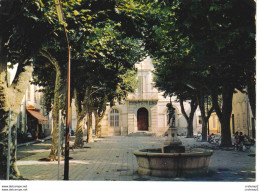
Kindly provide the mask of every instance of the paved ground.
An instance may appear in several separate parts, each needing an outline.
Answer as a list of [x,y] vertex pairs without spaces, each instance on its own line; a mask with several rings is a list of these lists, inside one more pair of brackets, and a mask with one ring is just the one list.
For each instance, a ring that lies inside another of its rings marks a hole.
[[[161,147],[164,141],[165,137],[133,136],[117,136],[113,137],[96,139],[94,143],[85,143],[84,148],[78,149],[70,150],[70,157],[71,157],[69,169],[69,180],[114,181],[225,181],[254,182],[256,176],[254,151],[245,151],[245,152],[230,150],[222,150],[215,146],[206,142],[197,142],[191,138],[181,138],[184,145],[190,147],[214,148],[214,153],[211,158],[209,169],[209,173],[204,176],[187,178],[162,178],[138,175],[136,171],[138,167],[135,157],[132,152],[137,149],[146,148]],[[42,161],[41,159],[48,157],[51,142],[50,140],[42,143],[31,144],[18,147],[18,168],[23,177],[30,180],[57,180],[58,172],[58,163]],[[64,162],[61,162],[60,169],[60,175],[59,179],[63,179]],[[72,140],[71,145],[74,144]]]

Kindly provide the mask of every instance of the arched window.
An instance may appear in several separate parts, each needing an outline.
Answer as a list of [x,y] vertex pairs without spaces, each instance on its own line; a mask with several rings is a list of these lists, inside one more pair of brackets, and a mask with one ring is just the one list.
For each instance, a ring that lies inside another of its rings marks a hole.
[[112,109],[110,112],[110,126],[113,127],[119,127],[119,111],[116,109]]

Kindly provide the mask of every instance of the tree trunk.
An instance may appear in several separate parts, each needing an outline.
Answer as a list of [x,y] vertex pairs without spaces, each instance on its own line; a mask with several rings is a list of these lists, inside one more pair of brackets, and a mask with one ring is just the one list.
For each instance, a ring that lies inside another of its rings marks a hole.
[[[10,22],[2,22],[0,26],[1,30],[0,31],[0,179],[6,179],[7,171],[8,142],[9,126],[12,126],[11,133],[12,141],[10,147],[10,170],[9,179],[22,179],[16,165],[16,148],[15,146],[16,142],[14,136],[16,132],[14,127],[17,125],[17,116],[20,111],[20,105],[22,101],[24,95],[31,79],[33,70],[33,67],[29,65],[26,65],[28,60],[24,59],[24,62],[19,63],[17,73],[11,86],[7,88],[7,62],[6,57],[7,53],[5,45],[9,37],[9,32],[12,26],[8,24],[10,24],[11,19],[15,19],[16,17],[10,15],[6,17],[8,17]],[[13,112],[11,121],[11,125],[9,125],[9,112],[10,108]]]
[[184,108],[183,100],[184,99],[180,98],[180,104],[182,113],[184,116],[186,120],[188,125],[187,126],[187,138],[192,138],[193,136],[193,120],[195,112],[197,108],[198,104],[196,100],[192,99],[190,104],[191,110],[189,116],[187,114]]
[[205,108],[204,99],[204,95],[205,94],[201,93],[198,95],[198,99],[199,107],[201,112],[202,124],[202,141],[207,141],[207,126],[206,119]]
[[53,123],[52,141],[51,150],[49,155],[48,158],[50,161],[54,161],[57,160],[58,148],[59,127],[59,111],[61,107],[60,104],[62,83],[61,72],[59,68],[57,66],[56,71],[55,88],[54,99],[54,103],[52,111]]
[[62,75],[61,69],[59,65],[59,64],[55,58],[51,56],[51,54],[47,51],[45,50],[40,52],[41,56],[47,58],[54,67],[56,72],[55,84],[54,95],[54,102],[52,110],[53,123],[52,142],[51,149],[50,153],[48,157],[48,160],[53,161],[58,160],[57,153],[58,155],[58,147],[59,127],[59,110],[61,109],[61,105],[62,97],[61,99],[62,93]]
[[194,136],[193,127],[193,121],[195,112],[198,105],[198,104],[193,103],[196,101],[191,101],[190,106],[191,104],[191,110],[188,121],[188,127],[187,131],[188,130],[187,134],[187,138],[192,138]]
[[250,105],[254,118],[256,118],[256,89],[255,85],[256,87],[255,80],[253,79],[248,82],[247,83],[247,89],[249,101]]
[[193,131],[193,118],[191,115],[190,118],[186,121],[188,122],[187,131],[187,138],[192,138],[194,136]]
[[204,99],[204,94],[202,93],[200,93],[198,97],[199,109],[200,107],[202,122],[202,141],[207,141],[207,127],[208,121],[212,112],[213,112],[213,108],[212,106],[210,110],[209,110],[207,114],[206,115],[206,111]]
[[7,161],[8,140],[8,129],[9,131],[8,124],[8,119],[9,107],[7,97],[8,97],[7,92],[6,73],[7,75],[7,65],[6,65],[4,60],[0,56],[1,61],[0,59],[0,117],[1,115],[0,122],[0,173],[0,179],[6,179]]
[[75,137],[74,148],[82,148],[84,144],[83,136],[84,132],[84,118],[85,116],[81,114],[77,113],[77,125]]
[[97,109],[95,109],[93,113],[94,113],[95,119],[95,137],[96,137],[100,138],[101,136],[101,126],[100,121],[101,123],[100,117],[99,117]]
[[85,114],[84,109],[85,107],[81,105],[81,102],[78,98],[77,91],[75,88],[74,93],[74,94],[76,109],[77,121],[77,125],[75,137],[74,148],[82,148],[84,144],[83,138],[84,130],[84,120]]
[[107,101],[108,101],[107,96],[103,96],[105,97],[102,99],[101,105],[100,103],[99,108],[97,108],[94,112],[96,121],[95,125],[96,125],[95,129],[96,133],[95,132],[96,136],[96,137],[100,138],[101,136],[101,121],[104,117],[106,109],[106,105]]
[[87,143],[94,142],[93,135],[92,130],[93,132],[92,123],[92,110],[90,106],[88,108],[88,114],[87,112],[88,117],[87,124],[87,139],[86,141]]
[[223,94],[223,102],[221,124],[221,135],[222,137],[221,142],[221,146],[232,146],[231,135],[230,125],[230,121],[232,110],[232,103],[234,88],[233,89],[229,86],[224,86],[222,96]]
[[218,96],[216,93],[212,93],[212,102],[219,119],[221,124],[221,146],[227,147],[232,146],[231,136],[230,125],[230,119],[232,111],[232,101],[233,97],[234,87],[231,86],[227,84],[224,84],[222,92],[223,104],[222,109],[220,109],[220,107],[218,103]]
[[7,167],[8,142],[9,126],[9,108],[12,112],[11,125],[11,135],[12,139],[10,147],[10,179],[22,179],[16,165],[16,159],[15,134],[15,127],[17,124],[17,117],[20,111],[20,105],[24,96],[30,80],[32,76],[33,68],[31,65],[26,65],[27,60],[24,61],[24,63],[19,64],[17,72],[12,84],[8,89],[7,86],[6,76],[7,72],[7,66],[5,62],[1,56],[0,57],[0,117],[1,115],[0,124],[0,173],[0,179],[6,179]]
[[94,113],[95,114],[95,118],[96,124],[95,123],[96,127],[95,126],[96,133],[96,137],[100,138],[101,136],[101,122],[104,117],[105,111],[102,111],[102,114],[99,114],[99,113],[96,109]]
[[207,128],[207,121],[205,117],[202,117],[202,141],[207,141],[207,131],[208,133]]

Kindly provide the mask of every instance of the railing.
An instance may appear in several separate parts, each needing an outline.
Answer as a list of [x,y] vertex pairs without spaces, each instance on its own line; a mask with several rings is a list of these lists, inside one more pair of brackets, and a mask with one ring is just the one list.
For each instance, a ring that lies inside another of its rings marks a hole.
[[143,93],[139,93],[131,94],[128,96],[128,100],[158,100],[158,92],[141,92]]

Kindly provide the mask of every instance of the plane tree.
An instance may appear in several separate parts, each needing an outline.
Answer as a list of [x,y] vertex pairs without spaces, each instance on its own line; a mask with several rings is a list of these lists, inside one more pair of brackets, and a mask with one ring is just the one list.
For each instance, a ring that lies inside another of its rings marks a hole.
[[[191,64],[185,65],[185,63],[180,62],[180,63],[176,61],[172,63],[172,60],[164,61],[162,59],[155,64],[155,77],[154,79],[159,90],[163,91],[165,96],[167,95],[170,96],[174,95],[177,97],[177,101],[179,101],[182,113],[185,118],[187,122],[187,137],[193,137],[193,121],[195,112],[198,105],[201,111],[202,119],[204,115],[204,122],[202,126],[202,134],[207,136],[207,131],[206,127],[207,125],[207,121],[213,109],[212,108],[208,111],[204,104],[205,102],[205,90],[198,89],[191,85],[191,83],[197,80],[196,76],[192,75],[192,71],[190,65]],[[184,101],[188,102],[190,106],[190,112],[185,111],[184,106]]]
[[[116,98],[123,98],[129,91],[133,91],[132,86],[124,83],[124,76],[126,72],[132,69],[135,62],[139,61],[145,55],[142,46],[142,42],[134,32],[129,30],[131,27],[131,20],[123,15],[119,15],[116,8],[117,4],[115,2],[105,1],[98,2],[94,1],[89,5],[90,9],[89,12],[93,12],[94,15],[99,14],[93,18],[91,31],[88,35],[80,38],[81,43],[76,42],[75,46],[72,45],[75,49],[80,50],[74,59],[79,59],[82,61],[75,61],[75,69],[79,68],[80,72],[74,72],[81,75],[73,75],[75,85],[74,89],[75,93],[77,112],[77,118],[79,122],[77,125],[75,147],[82,146],[83,144],[83,120],[87,113],[88,117],[87,142],[93,141],[92,138],[91,121],[93,111],[96,117],[97,133],[100,137],[100,121],[104,115],[106,102],[110,102]],[[77,17],[83,15],[78,12]]]
[[[247,86],[247,79],[254,79],[255,77],[255,18],[255,1],[220,1],[184,1],[180,2],[179,7],[176,12],[177,21],[176,25],[181,33],[188,38],[192,46],[191,54],[194,59],[196,64],[205,69],[203,71],[207,72],[207,84],[205,86],[210,93],[212,99],[212,103],[220,121],[221,125],[221,133],[222,137],[221,146],[231,146],[230,119],[232,108],[232,100],[235,89],[242,90]],[[221,96],[222,101],[219,105],[218,97]]]
[[[81,86],[81,88],[78,86],[74,88],[76,94],[75,97],[76,106],[77,114],[77,122],[76,135],[75,140],[74,147],[83,147],[84,118],[87,117],[87,138],[86,142],[93,142],[92,134],[93,130],[92,121],[92,113],[95,117],[95,137],[101,137],[101,125],[100,123],[106,111],[107,106],[108,102],[111,107],[117,102],[121,102],[127,97],[128,93],[134,92],[137,82],[136,75],[136,71],[132,70],[129,70],[124,74],[116,76],[114,71],[111,75],[110,74],[108,79],[100,79],[96,80],[96,83],[91,83],[91,85],[85,86]],[[86,80],[84,84],[88,84],[92,80]],[[109,74],[106,72],[102,72],[102,74]],[[91,79],[97,79],[96,75],[96,77]],[[83,94],[80,95],[81,91]],[[131,82],[128,80],[131,79]],[[94,73],[92,74],[98,74]]]
[[[221,146],[231,146],[230,118],[232,110],[232,99],[236,89],[241,91],[248,85],[248,81],[254,82],[255,78],[255,1],[220,1],[177,1],[173,4],[176,6],[171,6],[172,12],[172,25],[166,18],[166,22],[161,21],[162,28],[150,30],[156,34],[163,34],[164,42],[160,57],[166,57],[176,64],[180,61],[185,70],[183,73],[184,77],[184,82],[190,84],[199,93],[198,100],[204,100],[201,94],[210,95],[214,109],[220,119],[222,140],[221,141]],[[200,103],[200,107],[202,111],[204,107]],[[250,87],[255,87],[252,82]],[[186,63],[190,67],[185,67]]]
[[[128,13],[134,15],[136,19],[136,26],[142,32],[146,50],[152,55],[155,68],[155,72],[154,70],[156,86],[159,90],[164,91],[165,96],[169,96],[176,95],[180,104],[181,110],[187,122],[187,137],[193,137],[193,124],[194,114],[198,105],[196,91],[187,86],[195,77],[191,70],[195,67],[191,58],[188,57],[190,48],[189,41],[185,38],[180,36],[180,34],[175,30],[174,25],[176,21],[174,15],[174,10],[167,2],[142,1],[138,4],[137,2],[128,5],[133,7],[133,13]],[[191,107],[189,115],[184,108],[184,101],[189,101]],[[194,77],[191,79],[188,77]]]
[[[130,1],[129,6],[134,7],[131,13],[136,19],[136,25],[139,30],[143,31],[143,35],[146,47],[154,57],[158,59],[160,64],[170,69],[168,65],[175,66],[186,69],[178,77],[184,77],[179,81],[185,85],[190,84],[199,94],[202,101],[204,95],[210,95],[214,109],[220,119],[222,139],[221,146],[231,146],[230,117],[232,110],[232,99],[235,89],[242,91],[246,86],[250,97],[253,113],[255,109],[254,105],[255,85],[255,0],[247,1],[243,0],[238,2],[233,0],[227,1],[217,0],[219,1],[151,1]],[[170,70],[164,69],[165,74],[172,77]],[[175,83],[176,78],[172,78],[173,80],[169,82]],[[220,96],[223,101],[218,101]],[[158,66],[157,71],[162,70]]]
[[[43,15],[39,9],[39,4],[34,1],[28,1],[24,0],[20,1],[15,0],[13,1],[1,1],[0,4],[0,79],[0,113],[1,117],[0,122],[0,171],[0,179],[6,179],[7,168],[8,135],[10,131],[13,138],[15,131],[13,127],[17,126],[17,117],[20,111],[20,105],[21,103],[32,76],[33,69],[32,62],[34,57],[42,42],[48,37],[49,33],[48,28],[44,25],[45,23],[39,18]],[[16,166],[15,149],[14,137],[10,145],[10,179],[22,178]],[[7,63],[10,63],[10,67],[18,63],[18,67],[12,84],[8,83],[7,78]],[[11,126],[9,123],[9,113],[10,109],[12,113]],[[9,126],[12,129],[9,131]],[[36,14],[39,17],[35,17]]]
[[[107,102],[111,102],[115,99],[119,100],[125,98],[129,92],[133,92],[134,76],[133,69],[134,63],[140,60],[144,54],[141,47],[141,40],[132,39],[128,37],[124,37],[122,31],[117,31],[106,24],[105,28],[100,27],[94,30],[97,31],[91,36],[88,38],[92,38],[91,45],[99,50],[98,54],[87,54],[82,61],[78,62],[77,66],[73,68],[74,71],[73,80],[77,113],[77,125],[75,147],[82,146],[83,144],[83,122],[86,115],[88,115],[87,143],[93,141],[90,128],[91,128],[91,123],[92,113],[94,113],[96,118],[96,135],[100,137],[100,125],[99,123],[103,117],[105,112]],[[131,83],[127,78],[132,79]]]
[[[76,131],[76,139],[78,140],[78,134],[82,132],[82,125],[80,125],[87,107],[89,111],[91,104],[83,105],[84,108],[78,107],[84,103],[89,103],[92,92],[95,91],[94,87],[102,87],[107,84],[101,80],[109,81],[111,90],[116,89],[120,80],[119,75],[123,75],[127,70],[132,68],[134,63],[143,55],[142,50],[142,41],[137,39],[132,39],[136,35],[128,31],[129,25],[124,24],[129,20],[119,17],[115,9],[115,2],[107,1],[90,1],[86,2],[76,1],[69,1],[63,3],[64,11],[64,16],[66,19],[66,27],[71,47],[72,76],[74,84],[73,90],[77,103],[76,103],[80,129]],[[49,156],[49,160],[56,160],[58,144],[57,142],[58,130],[58,112],[63,106],[60,104],[64,103],[64,79],[66,72],[66,43],[61,26],[55,23],[55,12],[53,6],[46,1],[42,10],[46,12],[46,19],[53,27],[56,36],[52,36],[46,41],[38,55],[36,65],[37,70],[35,80],[40,85],[54,87],[50,92],[54,97],[52,108],[54,123],[51,152]],[[49,80],[46,74],[53,74],[46,67],[51,67],[55,69],[56,73],[55,84]],[[46,72],[41,72],[43,68]],[[47,10],[46,7],[52,7]],[[47,88],[44,91],[51,89]],[[48,101],[49,105],[52,102]]]

